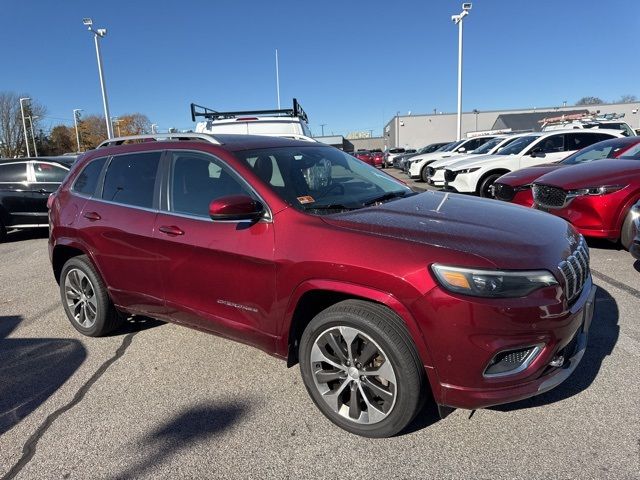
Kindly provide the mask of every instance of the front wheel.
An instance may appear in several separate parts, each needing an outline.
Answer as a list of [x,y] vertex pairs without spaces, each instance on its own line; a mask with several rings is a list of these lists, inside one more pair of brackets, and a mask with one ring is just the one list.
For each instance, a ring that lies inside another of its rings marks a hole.
[[489,198],[494,198],[494,196],[491,188],[497,179],[503,175],[501,174],[492,174],[482,180],[478,189],[478,193],[480,197]]
[[623,223],[621,230],[621,235],[620,240],[623,247],[628,251],[633,242],[635,234],[636,234],[633,223],[633,215],[631,209],[627,214]]
[[60,293],[65,312],[72,325],[82,334],[93,337],[102,336],[117,328],[122,322],[122,318],[113,305],[109,297],[107,289],[99,274],[87,256],[81,255],[68,260],[63,267],[60,278]]
[[358,300],[347,300],[332,306],[318,314],[308,325],[303,334],[300,347],[300,367],[303,381],[313,401],[326,417],[341,428],[356,434],[368,437],[389,437],[403,430],[413,419],[423,404],[426,380],[423,367],[410,336],[403,323],[392,311],[382,305]]

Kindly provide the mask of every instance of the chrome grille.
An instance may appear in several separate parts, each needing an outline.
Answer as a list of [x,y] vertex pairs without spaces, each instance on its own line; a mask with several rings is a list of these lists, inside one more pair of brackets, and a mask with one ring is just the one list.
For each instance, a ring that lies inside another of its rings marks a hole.
[[444,175],[445,181],[450,182],[454,181],[456,178],[458,174],[458,172],[455,172],[451,170],[446,169],[444,173]]
[[515,195],[515,191],[512,186],[500,183],[494,183],[493,190],[495,198],[500,200],[507,201],[511,201]]
[[567,194],[563,189],[551,186],[538,184],[533,184],[533,197],[536,204],[544,208],[561,208],[565,206]]
[[575,300],[581,292],[584,285],[590,274],[589,265],[589,251],[584,237],[580,236],[578,244],[576,248],[569,257],[560,263],[558,267],[564,281],[565,294],[569,302]]

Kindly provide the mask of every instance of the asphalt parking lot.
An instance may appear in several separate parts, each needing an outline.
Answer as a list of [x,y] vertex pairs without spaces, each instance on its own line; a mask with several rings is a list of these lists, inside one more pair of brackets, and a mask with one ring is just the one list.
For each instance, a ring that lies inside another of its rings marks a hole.
[[300,381],[298,368],[287,369],[284,363],[257,350],[185,328],[139,318],[107,338],[84,338],[70,326],[60,304],[58,289],[50,271],[45,233],[12,233],[0,249],[0,478],[46,479],[129,478],[492,478],[640,478],[640,322],[640,261],[606,243],[592,243],[592,269],[599,291],[587,354],[573,376],[557,389],[530,400],[473,413],[459,410],[440,421],[432,408],[426,408],[408,431],[392,439],[375,440],[356,437],[335,427],[316,410]]

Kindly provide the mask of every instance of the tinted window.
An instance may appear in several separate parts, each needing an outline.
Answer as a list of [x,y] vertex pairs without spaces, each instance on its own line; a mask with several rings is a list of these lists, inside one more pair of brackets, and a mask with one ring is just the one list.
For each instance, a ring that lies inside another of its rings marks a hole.
[[[170,211],[205,217],[209,217],[209,205],[212,200],[229,195],[245,194],[250,195],[249,191],[216,159],[208,155],[191,152],[174,152],[172,162]],[[269,176],[269,181],[273,176],[273,170],[269,168],[272,162],[268,157],[265,164],[261,163],[259,167],[254,166],[254,170],[260,168],[263,176]],[[256,160],[263,161],[261,157]]]
[[507,146],[500,150],[500,155],[506,155],[519,154],[528,146],[534,141],[538,140],[539,136],[535,135],[527,135],[516,139]]
[[541,141],[535,148],[536,151],[546,153],[555,153],[564,151],[564,135],[554,135],[545,138],[541,140]]
[[101,171],[107,158],[101,158],[92,161],[86,165],[75,181],[72,190],[76,192],[91,195],[95,193]]
[[102,198],[109,201],[147,208],[153,207],[155,183],[161,152],[146,152],[113,157],[109,165],[105,178]]
[[503,137],[497,137],[487,142],[486,142],[482,145],[476,148],[473,153],[476,154],[483,154],[488,153],[499,144],[505,140]]
[[27,181],[26,163],[22,162],[23,163],[0,164],[0,182],[5,183],[21,183]]
[[35,178],[36,182],[45,183],[61,183],[65,178],[68,173],[68,169],[63,168],[63,167],[47,163],[34,162],[34,168]]
[[580,150],[603,140],[611,139],[611,136],[604,134],[571,133],[565,135],[565,150],[568,151]]

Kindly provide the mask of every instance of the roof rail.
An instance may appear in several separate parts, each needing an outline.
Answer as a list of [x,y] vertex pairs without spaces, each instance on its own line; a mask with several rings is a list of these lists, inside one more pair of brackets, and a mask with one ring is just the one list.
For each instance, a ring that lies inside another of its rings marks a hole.
[[221,112],[193,103],[190,104],[191,115],[192,121],[196,122],[196,117],[202,117],[214,120],[234,118],[241,116],[256,116],[260,115],[271,116],[284,116],[297,117],[308,123],[308,117],[306,113],[299,104],[296,98],[293,98],[293,109],[287,109],[262,110],[246,111],[239,111]]
[[99,144],[97,148],[101,148],[111,146],[121,145],[127,142],[138,143],[148,141],[161,141],[180,140],[184,141],[193,140],[202,140],[214,144],[221,145],[221,142],[211,135],[204,133],[177,133],[165,133],[147,134],[127,136],[118,137],[106,140]]

